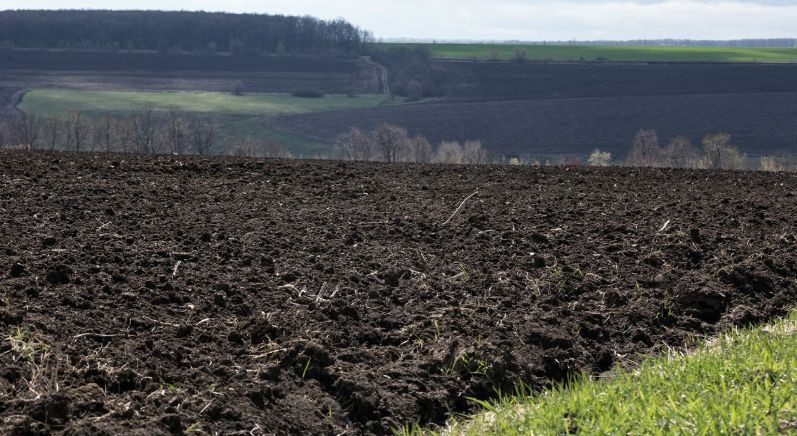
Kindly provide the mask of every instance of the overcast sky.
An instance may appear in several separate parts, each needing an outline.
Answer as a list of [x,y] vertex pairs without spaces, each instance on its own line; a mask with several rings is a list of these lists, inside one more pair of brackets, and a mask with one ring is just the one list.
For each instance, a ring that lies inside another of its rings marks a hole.
[[323,18],[344,18],[355,24],[373,31],[379,38],[409,38],[483,40],[567,40],[667,38],[721,39],[797,37],[797,0],[585,0],[548,1],[532,0],[212,0],[0,0],[0,8],[15,9],[19,8],[152,9],[178,9],[311,15]]

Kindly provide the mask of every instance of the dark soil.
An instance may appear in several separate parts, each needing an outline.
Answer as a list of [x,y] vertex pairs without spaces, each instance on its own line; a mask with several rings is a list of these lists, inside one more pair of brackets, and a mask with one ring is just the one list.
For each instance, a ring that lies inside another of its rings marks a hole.
[[446,97],[473,100],[497,100],[555,98],[565,98],[705,94],[797,92],[797,64],[689,63],[645,63],[533,62],[523,63],[501,62],[439,62],[456,77],[445,91]]
[[[520,381],[539,389],[581,371],[596,373],[734,326],[765,321],[797,303],[796,175],[788,174],[631,169],[458,167],[123,156],[57,155],[0,152],[0,331],[0,433],[11,434],[225,433],[330,434],[385,433],[407,421],[440,424],[452,413],[473,411],[469,397],[488,398]],[[445,226],[462,199],[479,190]]]
[[733,144],[750,156],[794,154],[797,137],[797,92],[757,93],[741,93],[612,96],[576,98],[512,99],[500,101],[441,101],[365,109],[286,115],[263,121],[270,127],[333,142],[352,127],[372,129],[386,122],[407,128],[411,134],[423,134],[434,144],[449,140],[465,141],[480,140],[485,148],[497,155],[543,158],[561,156],[578,156],[584,159],[596,148],[613,153],[614,157],[622,159],[630,148],[636,133],[641,129],[655,129],[663,147],[675,136],[687,136],[696,146],[707,133],[730,132]]
[[293,133],[332,141],[352,127],[371,129],[385,122],[400,125],[437,143],[448,140],[479,140],[496,155],[544,157],[573,156],[587,157],[596,147],[611,152],[617,157],[624,157],[639,129],[656,129],[664,146],[673,136],[686,135],[696,144],[708,133],[729,132],[735,144],[751,156],[793,154],[797,140],[797,64],[663,63],[573,63],[439,62],[452,75],[442,100],[433,103],[310,114],[288,115],[277,119],[273,126]]

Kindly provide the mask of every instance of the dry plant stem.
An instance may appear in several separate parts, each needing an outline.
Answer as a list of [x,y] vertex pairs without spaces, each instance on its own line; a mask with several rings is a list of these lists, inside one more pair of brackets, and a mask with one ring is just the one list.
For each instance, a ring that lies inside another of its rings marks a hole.
[[468,200],[472,197],[476,195],[479,191],[477,190],[464,199],[457,208],[452,214],[442,225],[447,225],[462,208],[467,201]]

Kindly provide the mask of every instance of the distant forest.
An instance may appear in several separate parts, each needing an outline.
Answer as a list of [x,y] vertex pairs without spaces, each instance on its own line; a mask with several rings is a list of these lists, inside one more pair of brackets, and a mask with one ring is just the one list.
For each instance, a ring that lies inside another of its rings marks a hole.
[[360,52],[366,42],[372,39],[371,34],[341,19],[326,21],[307,16],[294,16],[197,12],[74,10],[45,11],[41,10],[0,11],[0,47],[67,49],[99,49],[226,52],[239,53],[308,53],[329,52],[352,53]]

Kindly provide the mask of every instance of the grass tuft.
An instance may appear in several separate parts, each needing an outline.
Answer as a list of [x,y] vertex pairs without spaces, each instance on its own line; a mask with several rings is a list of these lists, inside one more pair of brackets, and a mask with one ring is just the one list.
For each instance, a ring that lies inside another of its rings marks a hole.
[[39,355],[49,350],[49,346],[25,330],[18,328],[15,332],[7,337],[6,340],[10,343],[11,349],[19,358],[29,361],[33,361]]

